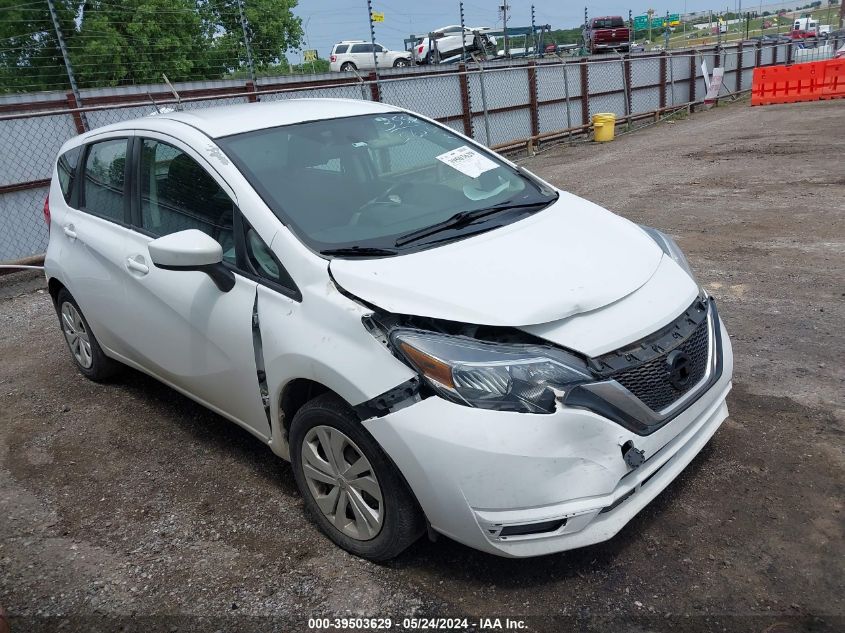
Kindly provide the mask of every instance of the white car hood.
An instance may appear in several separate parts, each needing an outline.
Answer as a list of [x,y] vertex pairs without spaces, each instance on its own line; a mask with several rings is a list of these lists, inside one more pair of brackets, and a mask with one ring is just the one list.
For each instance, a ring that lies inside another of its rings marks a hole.
[[648,281],[657,269],[663,254],[653,240],[634,224],[592,203],[562,191],[559,200],[549,208],[506,226],[479,235],[408,255],[374,259],[332,259],[329,268],[336,282],[346,291],[389,312],[429,317],[476,324],[517,327],[551,322],[610,304],[634,292]]

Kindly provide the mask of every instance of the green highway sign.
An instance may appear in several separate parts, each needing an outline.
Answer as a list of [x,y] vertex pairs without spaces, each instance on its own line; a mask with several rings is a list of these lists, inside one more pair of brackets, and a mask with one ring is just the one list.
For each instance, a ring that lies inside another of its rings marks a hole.
[[648,15],[643,15],[634,17],[633,21],[633,25],[634,29],[639,30],[643,30],[648,28]]

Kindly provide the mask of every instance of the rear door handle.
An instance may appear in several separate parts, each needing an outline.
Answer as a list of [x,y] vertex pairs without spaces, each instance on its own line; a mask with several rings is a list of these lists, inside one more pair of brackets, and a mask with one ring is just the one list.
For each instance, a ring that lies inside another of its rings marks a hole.
[[130,270],[145,275],[149,273],[149,268],[146,264],[144,259],[142,255],[137,255],[132,257],[127,258],[126,263],[126,267]]
[[77,239],[77,233],[75,232],[75,228],[72,223],[63,227],[63,231],[68,238],[73,239]]

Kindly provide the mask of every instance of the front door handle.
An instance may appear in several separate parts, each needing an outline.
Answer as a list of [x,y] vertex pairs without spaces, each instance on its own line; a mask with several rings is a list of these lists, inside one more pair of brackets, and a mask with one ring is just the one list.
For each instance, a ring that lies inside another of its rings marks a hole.
[[145,275],[149,273],[149,268],[146,264],[144,259],[142,255],[138,255],[131,257],[127,258],[126,262],[126,266],[130,271],[134,271],[141,274],[141,275]]
[[77,233],[75,232],[75,228],[73,224],[69,224],[63,227],[63,231],[68,238],[73,239],[77,239]]

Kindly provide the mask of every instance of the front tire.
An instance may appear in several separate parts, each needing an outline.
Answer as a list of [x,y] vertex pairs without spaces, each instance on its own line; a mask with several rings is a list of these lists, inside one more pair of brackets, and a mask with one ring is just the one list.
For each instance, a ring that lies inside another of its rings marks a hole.
[[393,65],[394,68],[404,68],[409,66],[410,64],[408,60],[403,58],[400,58],[395,61]]
[[336,395],[327,392],[304,405],[293,418],[290,431],[291,460],[296,481],[308,511],[322,531],[339,546],[353,554],[374,561],[382,561],[394,558],[419,538],[425,528],[423,515],[404,479],[374,439],[362,426],[351,408]]
[[79,371],[92,381],[101,382],[113,376],[119,367],[115,361],[107,357],[103,352],[80,308],[70,292],[63,288],[58,293],[56,299],[56,307],[62,331],[73,361]]

